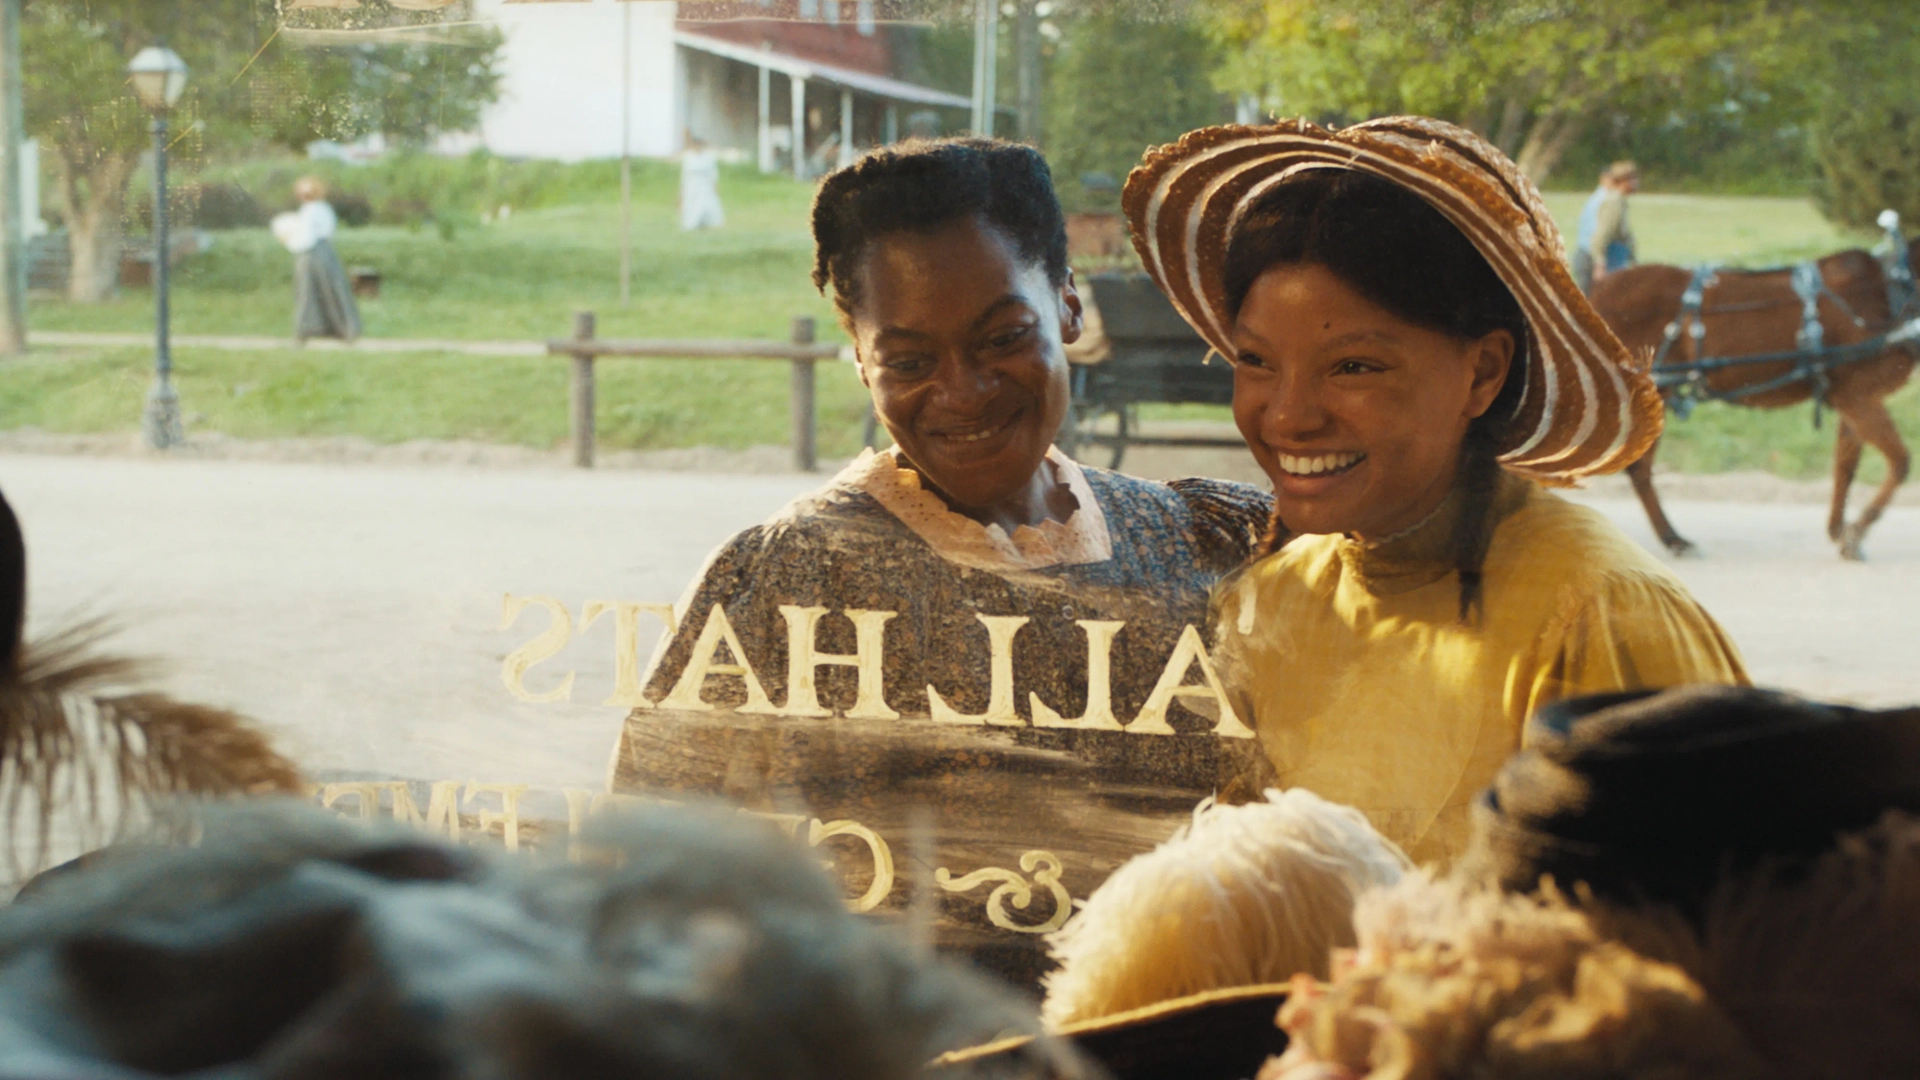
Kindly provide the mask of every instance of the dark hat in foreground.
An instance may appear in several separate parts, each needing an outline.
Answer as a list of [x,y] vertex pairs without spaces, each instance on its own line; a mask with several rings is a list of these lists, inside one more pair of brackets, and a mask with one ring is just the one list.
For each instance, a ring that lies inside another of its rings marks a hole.
[[1548,874],[1564,889],[1583,881],[1599,897],[1625,902],[1654,901],[1696,910],[1723,875],[1768,860],[1789,865],[1831,848],[1837,834],[1869,827],[1888,810],[1920,811],[1920,708],[1873,710],[1811,702],[1787,694],[1744,687],[1699,686],[1575,699],[1541,711],[1532,722],[1528,748],[1509,760],[1476,806],[1475,839],[1468,865],[1514,891],[1532,890]]
[[[1224,268],[1228,243],[1244,212],[1272,187],[1308,169],[1343,169],[1372,173],[1414,191],[1460,229],[1511,292],[1525,316],[1529,333],[1524,388],[1507,441],[1499,447],[1503,467],[1550,484],[1569,484],[1589,475],[1618,471],[1642,456],[1661,432],[1664,412],[1646,365],[1629,353],[1581,293],[1566,267],[1564,243],[1536,188],[1502,152],[1467,129],[1427,117],[1380,118],[1333,131],[1299,119],[1268,126],[1226,125],[1191,131],[1174,144],[1151,148],[1127,180],[1122,200],[1134,243],[1146,269],[1194,329],[1222,356],[1233,357]],[[1409,253],[1408,271],[1419,274],[1417,253]]]
[[[1267,1058],[1283,1053],[1289,1040],[1276,1021],[1290,987],[1286,984],[1268,984],[1213,990],[1061,1027],[1055,1034],[1072,1042],[1080,1052],[1102,1064],[1116,1080],[1243,1080],[1256,1074]],[[935,1072],[988,1065],[997,1057],[1011,1059],[1033,1040],[1022,1035],[945,1055],[935,1061]]]

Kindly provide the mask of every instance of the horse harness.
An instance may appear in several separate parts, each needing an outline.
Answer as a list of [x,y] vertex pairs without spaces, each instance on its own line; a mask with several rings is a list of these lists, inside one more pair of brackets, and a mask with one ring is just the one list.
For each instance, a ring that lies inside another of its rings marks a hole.
[[[1791,286],[1801,305],[1802,319],[1793,351],[1718,357],[1706,355],[1703,307],[1705,290],[1718,282],[1718,267],[1711,263],[1696,267],[1682,296],[1680,313],[1668,324],[1653,360],[1653,377],[1675,413],[1685,420],[1697,403],[1714,400],[1731,402],[1805,381],[1813,386],[1815,428],[1819,428],[1829,389],[1828,372],[1837,367],[1877,356],[1890,347],[1920,339],[1920,318],[1913,318],[1917,286],[1897,217],[1891,210],[1880,215],[1892,249],[1882,260],[1890,310],[1901,323],[1885,333],[1852,344],[1826,346],[1818,306],[1822,297],[1831,300],[1859,329],[1867,325],[1844,299],[1826,285],[1817,261],[1800,262],[1784,269],[1790,270]],[[1790,361],[1794,366],[1785,374],[1747,386],[1718,391],[1707,386],[1707,375],[1725,368]],[[1696,360],[1681,365],[1664,363],[1683,333],[1691,339]],[[1709,309],[1718,312],[1773,306],[1768,301]]]

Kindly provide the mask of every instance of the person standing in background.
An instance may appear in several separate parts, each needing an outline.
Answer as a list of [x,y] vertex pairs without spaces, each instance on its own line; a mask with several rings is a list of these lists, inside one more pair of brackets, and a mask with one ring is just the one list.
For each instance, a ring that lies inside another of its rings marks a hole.
[[360,336],[361,324],[351,284],[330,240],[339,225],[336,213],[326,198],[326,186],[316,177],[308,176],[295,181],[294,190],[300,209],[275,216],[271,226],[274,234],[294,256],[294,338],[299,345],[316,336],[334,337],[349,342]]
[[1593,285],[1612,272],[1633,265],[1637,260],[1634,240],[1628,218],[1627,197],[1639,189],[1639,174],[1633,161],[1618,161],[1601,173],[1598,185],[1584,206],[1578,222],[1576,249],[1572,256],[1572,268],[1575,279],[1582,291],[1590,293]]
[[724,210],[718,193],[719,169],[718,155],[703,140],[688,135],[681,158],[680,209],[682,230],[725,227]]

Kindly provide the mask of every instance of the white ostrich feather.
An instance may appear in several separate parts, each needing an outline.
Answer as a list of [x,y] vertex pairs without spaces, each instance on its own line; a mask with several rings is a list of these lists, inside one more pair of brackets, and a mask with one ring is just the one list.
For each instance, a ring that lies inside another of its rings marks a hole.
[[1045,980],[1044,1023],[1053,1028],[1207,990],[1284,981],[1299,971],[1326,978],[1331,949],[1355,944],[1352,913],[1357,896],[1368,888],[1396,882],[1411,866],[1405,855],[1372,827],[1360,812],[1298,788],[1289,791],[1267,790],[1265,802],[1223,807],[1208,799],[1196,806],[1193,822],[1156,849],[1126,862],[1097,889],[1068,923],[1048,940],[1060,967]]

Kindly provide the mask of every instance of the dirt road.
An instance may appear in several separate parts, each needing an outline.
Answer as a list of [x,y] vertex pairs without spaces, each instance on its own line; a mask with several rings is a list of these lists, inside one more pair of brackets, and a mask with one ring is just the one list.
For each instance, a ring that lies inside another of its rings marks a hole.
[[[599,787],[622,709],[600,705],[614,682],[613,618],[578,627],[586,601],[675,601],[714,544],[820,482],[820,477],[210,460],[0,454],[0,485],[25,522],[30,545],[32,627],[42,631],[78,613],[110,613],[122,623],[121,648],[166,661],[168,686],[182,694],[239,707],[266,722],[308,770]],[[1824,538],[1819,506],[1674,499],[1670,513],[1708,554],[1676,568],[1740,643],[1758,680],[1814,694],[1871,703],[1920,702],[1920,509],[1895,507],[1869,541],[1867,564],[1842,564]],[[502,656],[547,628],[547,615],[536,608],[503,629],[502,600],[507,593],[558,599],[576,625],[570,645],[526,676],[530,691],[549,691],[572,669],[571,701],[527,704],[511,697],[501,679]],[[1643,543],[1653,543],[1636,505],[1604,492],[1585,496]],[[643,658],[655,634],[644,626]]]

